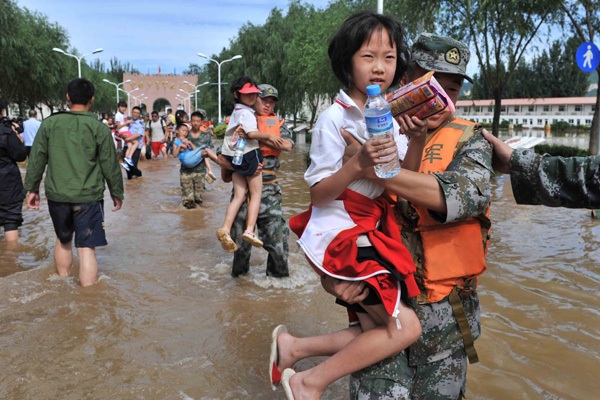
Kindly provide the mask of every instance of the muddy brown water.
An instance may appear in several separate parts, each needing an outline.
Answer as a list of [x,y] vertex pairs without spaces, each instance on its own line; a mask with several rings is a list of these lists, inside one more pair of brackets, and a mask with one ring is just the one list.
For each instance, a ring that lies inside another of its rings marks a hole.
[[[97,249],[101,279],[97,285],[82,290],[74,278],[58,278],[54,273],[52,251],[55,239],[44,196],[40,211],[25,210],[20,244],[14,247],[0,241],[0,399],[283,399],[283,392],[269,389],[267,364],[271,329],[277,324],[286,323],[290,331],[299,335],[313,335],[345,328],[346,314],[322,289],[291,237],[290,279],[265,278],[266,252],[254,249],[249,276],[233,279],[229,275],[232,256],[221,250],[213,232],[222,222],[231,186],[220,182],[209,185],[201,209],[185,210],[180,207],[178,161],[171,158],[165,162],[142,162],[143,178],[125,182],[126,198],[122,211],[114,213],[106,206],[106,224],[109,246]],[[471,399],[591,399],[600,398],[600,267],[600,221],[591,218],[589,211],[515,205],[508,177],[500,177],[493,182],[493,237],[490,248],[488,271],[480,281],[483,333],[477,344],[481,362],[469,367],[467,396]],[[303,179],[303,147],[298,147],[290,154],[282,156],[282,182],[286,218],[306,208],[310,197]],[[324,399],[347,399],[347,379],[341,379],[329,388]],[[300,361],[298,368],[308,368],[320,359]]]

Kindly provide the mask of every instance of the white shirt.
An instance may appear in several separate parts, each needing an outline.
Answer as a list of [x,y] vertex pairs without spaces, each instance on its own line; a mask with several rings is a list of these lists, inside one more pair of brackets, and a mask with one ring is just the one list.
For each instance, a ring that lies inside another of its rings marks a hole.
[[[160,142],[164,139],[165,135],[165,133],[163,130],[163,126],[160,120],[159,120],[155,122],[151,120],[149,122],[149,135],[152,142]],[[164,125],[164,128],[166,132],[166,125]]]
[[30,118],[23,122],[24,131],[22,135],[24,142],[24,146],[32,146],[34,140],[41,123],[40,121],[34,118]]
[[[222,155],[233,156],[234,154],[235,148],[231,146],[231,140],[238,125],[242,125],[245,132],[254,132],[258,130],[256,117],[252,108],[240,103],[236,103],[228,125],[225,134],[222,147]],[[258,140],[246,139],[246,147],[244,153],[247,153],[259,147]]]
[[[311,163],[304,176],[306,182],[311,186],[332,175],[342,167],[343,155],[346,147],[346,143],[340,133],[342,128],[349,132],[362,144],[367,140],[368,136],[363,112],[344,91],[340,90],[338,97],[335,103],[320,115],[313,129],[310,151]],[[367,179],[360,179],[352,182],[348,188],[373,199],[381,195],[385,189]],[[394,136],[398,149],[399,160],[403,160],[408,146],[408,141],[405,135],[400,135],[398,123],[393,119],[394,129]]]
[[[123,114],[119,111],[116,112],[114,120],[116,124],[117,123],[124,124],[125,122],[125,115]],[[122,126],[118,131],[119,133],[129,131],[129,127],[125,126]]]

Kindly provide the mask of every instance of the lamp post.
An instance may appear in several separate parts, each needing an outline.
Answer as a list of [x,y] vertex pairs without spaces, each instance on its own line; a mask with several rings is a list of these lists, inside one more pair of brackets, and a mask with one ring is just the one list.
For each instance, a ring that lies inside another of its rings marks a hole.
[[71,57],[75,58],[78,62],[78,77],[81,78],[81,62],[84,57],[88,55],[95,54],[102,52],[103,51],[102,47],[95,50],[91,53],[86,54],[79,57],[73,54],[65,52],[64,50],[55,47],[52,50]]
[[178,89],[182,92],[185,93],[188,97],[188,105],[190,110],[188,111],[192,111],[191,108],[191,98],[192,94],[196,94],[198,92],[197,90],[190,92],[188,92],[182,89]]
[[[186,99],[187,98],[182,96],[178,94],[177,93],[176,98],[183,102],[183,104],[184,110],[186,107],[186,103],[185,105]],[[187,99],[189,100],[189,96]]]
[[194,86],[193,84],[189,82],[184,80],[183,82],[193,87],[194,87],[195,93],[194,91],[195,97],[195,107],[196,111],[198,109],[197,104],[197,93],[200,91],[197,89],[205,85],[209,84],[209,82],[207,81],[200,84]]
[[134,105],[135,105],[139,106],[141,103],[142,96],[144,96],[144,93],[141,93],[143,94],[139,94],[136,98],[136,96],[131,96],[134,100]]
[[131,82],[131,79],[129,79],[125,81],[118,84],[112,82],[107,79],[103,79],[104,82],[114,85],[116,88],[116,93],[117,105],[119,102],[119,92],[120,86],[125,84]]
[[198,56],[204,58],[217,64],[218,68],[218,108],[219,118],[218,120],[220,124],[222,119],[221,114],[221,65],[227,62],[242,58],[242,56],[240,55],[236,55],[233,57],[219,62],[211,58],[210,58],[202,53],[197,53]]
[[130,104],[130,100],[131,94],[132,93],[135,91],[139,90],[139,86],[138,88],[136,88],[130,91],[125,91],[127,94],[127,99],[128,101],[127,100],[128,105]]

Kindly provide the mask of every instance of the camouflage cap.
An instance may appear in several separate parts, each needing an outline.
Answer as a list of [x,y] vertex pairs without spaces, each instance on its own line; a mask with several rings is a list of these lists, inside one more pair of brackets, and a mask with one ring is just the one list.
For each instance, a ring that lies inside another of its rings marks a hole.
[[262,84],[258,85],[258,87],[261,92],[258,96],[262,98],[269,97],[274,97],[277,101],[278,99],[278,93],[277,89],[272,86],[268,84]]
[[473,83],[473,79],[466,74],[466,69],[470,56],[470,52],[467,46],[463,43],[457,40],[428,33],[421,33],[412,47],[411,60],[417,63],[420,67],[429,71],[443,72],[461,75],[470,82]]

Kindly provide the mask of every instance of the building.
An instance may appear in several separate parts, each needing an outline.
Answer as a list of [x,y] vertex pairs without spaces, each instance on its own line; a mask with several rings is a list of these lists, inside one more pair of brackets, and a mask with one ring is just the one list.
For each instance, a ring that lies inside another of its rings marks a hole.
[[[596,104],[596,97],[564,97],[566,98],[512,99],[502,99],[500,122],[505,121],[517,125],[521,125],[526,129],[543,129],[547,124],[551,125],[559,121],[563,121],[575,126],[591,126]],[[493,122],[494,100],[458,100],[456,106],[456,115],[469,120],[487,123]]]

